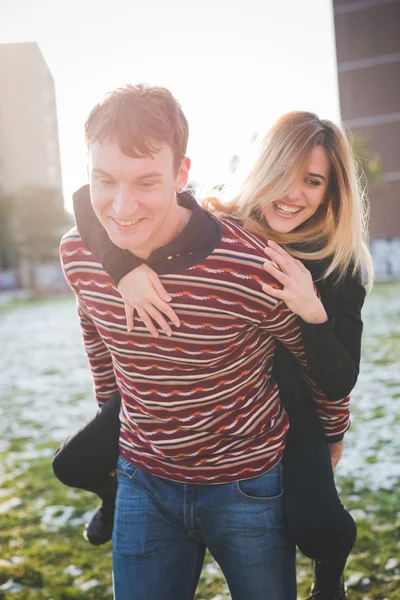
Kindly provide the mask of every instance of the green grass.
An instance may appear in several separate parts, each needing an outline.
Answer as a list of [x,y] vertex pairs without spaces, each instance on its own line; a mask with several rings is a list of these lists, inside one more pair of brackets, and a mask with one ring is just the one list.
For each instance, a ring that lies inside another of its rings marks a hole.
[[[3,489],[11,493],[1,498],[2,503],[13,497],[18,497],[22,503],[6,513],[0,515],[0,529],[2,533],[1,553],[3,561],[22,557],[24,561],[10,566],[0,566],[0,585],[11,579],[25,587],[19,592],[0,595],[0,597],[18,600],[65,600],[70,599],[111,600],[111,544],[96,548],[89,545],[82,537],[82,526],[68,524],[71,519],[82,517],[86,511],[96,506],[96,499],[90,494],[76,490],[72,492],[60,484],[53,476],[49,458],[31,460],[25,471],[4,483]],[[341,480],[342,498],[347,507],[353,511],[358,523],[358,539],[350,559],[346,573],[347,578],[357,574],[356,583],[351,586],[351,600],[381,599],[398,600],[400,573],[400,517],[397,491],[384,490],[372,491],[367,489],[355,490],[353,480]],[[211,557],[207,556],[196,596],[196,600],[211,600],[220,593],[222,598],[229,598],[223,578]],[[54,531],[43,530],[43,515],[47,507],[54,507],[53,518],[62,515],[66,506],[73,506],[73,512],[67,523]],[[298,564],[299,597],[303,598],[307,595],[312,577],[309,560],[299,555]],[[94,579],[98,581],[98,585],[85,591],[80,590],[77,584]],[[70,574],[64,571],[71,564],[81,571],[81,575]],[[399,558],[399,567],[391,566],[390,559]],[[17,460],[15,466],[20,467]]]
[[[57,445],[51,441],[49,429],[42,425],[40,420],[31,422],[22,409],[13,408],[15,399],[23,397],[28,406],[35,406],[35,395],[40,393],[40,382],[62,381],[67,373],[63,354],[48,365],[45,360],[39,363],[34,384],[30,387],[15,378],[1,389],[6,424],[16,418],[23,432],[9,440],[0,455],[0,536],[0,600],[112,600],[111,581],[111,544],[96,548],[88,544],[82,537],[83,524],[73,524],[98,505],[94,495],[64,487],[52,474],[50,453]],[[400,417],[398,406],[400,383],[396,368],[400,358],[400,284],[376,284],[368,303],[363,352],[365,379],[360,378],[353,401],[353,424],[344,452],[352,452],[352,435],[355,442],[368,424],[368,447],[362,460],[369,470],[380,469],[393,448],[397,448]],[[358,524],[358,537],[346,570],[346,578],[350,581],[349,600],[400,600],[400,509],[399,498],[400,480],[393,481],[392,489],[372,489],[371,481],[362,479],[356,468],[350,469],[352,476],[338,477],[342,501],[352,512]],[[211,557],[207,554],[195,600],[229,599],[224,579]],[[0,313],[18,311],[17,322],[28,323],[32,309],[43,304],[43,300],[17,301],[0,309]],[[305,599],[309,592],[312,576],[309,560],[298,555],[298,596]],[[85,403],[88,392],[79,379],[79,386],[65,388],[69,406],[80,407]],[[66,331],[75,315],[72,297],[46,299],[45,307],[67,301],[67,312],[59,311],[66,319]],[[1,586],[11,579],[23,587],[17,592],[1,592]],[[27,446],[45,453],[40,458],[26,459]],[[42,319],[45,328],[50,310],[35,311],[35,319]],[[14,352],[25,347],[24,336],[28,335],[22,327],[21,346],[10,346]],[[81,352],[83,369],[87,368],[78,336],[76,342],[77,352]],[[66,338],[68,353],[75,352],[75,342]],[[390,301],[391,307],[382,324],[382,309]],[[96,579],[96,587],[81,588],[82,584]],[[367,404],[370,385],[374,385],[372,401]],[[17,499],[3,513],[2,506],[13,499]],[[387,432],[390,425],[391,439],[378,434]],[[52,322],[58,324],[58,311]],[[54,530],[49,530],[49,522],[55,524]],[[73,362],[74,369],[82,363]],[[57,337],[61,331],[57,325]]]
[[45,297],[41,296],[33,296],[31,297],[18,299],[18,298],[12,300],[6,303],[0,303],[0,316],[17,309],[25,308],[27,309],[48,304],[53,304],[69,300],[73,302],[73,296],[68,291],[64,294],[59,294],[52,296]]

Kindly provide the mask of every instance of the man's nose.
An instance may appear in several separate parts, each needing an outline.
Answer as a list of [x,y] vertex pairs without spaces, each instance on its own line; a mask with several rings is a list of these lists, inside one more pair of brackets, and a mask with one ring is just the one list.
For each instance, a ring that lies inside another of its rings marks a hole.
[[123,186],[121,185],[118,190],[114,198],[114,211],[116,216],[121,219],[130,217],[136,213],[138,206],[138,202],[132,189],[128,186]]

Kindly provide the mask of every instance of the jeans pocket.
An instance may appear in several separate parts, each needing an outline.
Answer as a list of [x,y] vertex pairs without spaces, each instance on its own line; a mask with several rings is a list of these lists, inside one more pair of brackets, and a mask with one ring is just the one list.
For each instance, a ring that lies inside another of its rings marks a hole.
[[257,477],[245,480],[241,480],[236,482],[237,489],[242,497],[255,502],[273,502],[282,498],[283,493],[282,470],[281,462],[279,463],[265,474]]
[[117,468],[116,473],[117,471],[118,482],[124,479],[133,480],[139,472],[139,468],[133,465],[120,455],[117,464]]
[[147,494],[145,490],[131,481],[126,473],[122,471],[122,476],[120,476],[117,494],[116,507],[112,542],[114,552],[123,555],[142,556],[148,552],[148,547],[147,540],[148,534],[149,502]]

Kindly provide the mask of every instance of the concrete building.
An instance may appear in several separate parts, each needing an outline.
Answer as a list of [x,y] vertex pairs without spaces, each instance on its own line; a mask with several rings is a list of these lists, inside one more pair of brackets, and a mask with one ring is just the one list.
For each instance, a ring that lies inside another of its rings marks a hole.
[[54,83],[53,78],[37,44],[32,42],[28,43],[0,44],[0,193],[5,194],[18,191],[26,185],[43,186],[58,189],[62,199],[62,185]]
[[[58,132],[54,83],[53,78],[37,44],[31,43],[0,44],[0,196],[19,195],[26,188],[51,188],[54,192],[54,214],[64,213]],[[32,243],[28,243],[26,234],[19,226],[19,222],[6,214],[10,221],[2,224],[4,231],[12,231],[12,241],[0,247],[0,289],[10,287],[10,277],[14,277],[15,283],[24,288],[33,287],[30,282],[35,279],[35,288],[39,288],[43,279],[42,272],[47,269],[43,288],[52,289],[56,287],[48,283],[50,270],[53,269],[53,279],[59,287],[60,269],[57,254],[58,239],[67,226],[63,226],[55,235],[54,247],[43,250],[43,255],[33,256]],[[36,235],[40,238],[40,232],[36,223]]]
[[371,208],[370,231],[371,242],[378,278],[400,277],[400,0],[333,0],[340,99],[342,118],[354,134],[363,136],[367,140],[369,150],[382,158],[383,180],[370,191]]

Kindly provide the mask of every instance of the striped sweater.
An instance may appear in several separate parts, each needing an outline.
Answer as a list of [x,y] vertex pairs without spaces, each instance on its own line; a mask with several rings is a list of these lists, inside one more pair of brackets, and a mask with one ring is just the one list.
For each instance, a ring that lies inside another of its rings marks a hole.
[[[254,477],[267,471],[281,460],[289,420],[280,403],[278,388],[272,376],[272,365],[276,339],[281,341],[305,367],[305,356],[298,319],[283,302],[266,295],[260,287],[266,281],[279,286],[263,269],[265,243],[260,237],[246,232],[234,221],[222,220],[223,233],[221,241],[207,258],[181,272],[162,276],[161,281],[172,298],[171,304],[182,324],[172,335],[153,338],[137,317],[134,332],[127,333],[123,301],[112,280],[85,245],[75,229],[66,234],[61,243],[61,259],[66,278],[76,296],[85,347],[94,379],[96,399],[101,404],[119,389],[122,398],[120,452],[127,460],[145,471],[172,480],[191,483],[221,483]],[[330,401],[310,381],[317,408],[327,436],[342,433],[347,429],[349,418],[348,398],[336,402]]]

